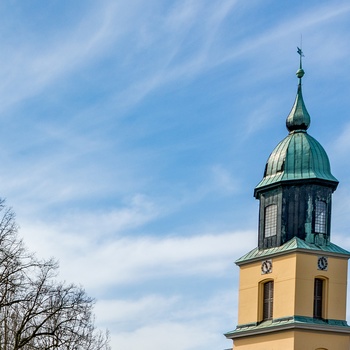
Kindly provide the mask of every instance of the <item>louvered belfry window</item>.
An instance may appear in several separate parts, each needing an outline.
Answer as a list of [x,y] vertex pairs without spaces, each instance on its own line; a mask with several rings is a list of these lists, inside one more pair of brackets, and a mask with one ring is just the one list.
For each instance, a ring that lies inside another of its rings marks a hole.
[[274,286],[273,281],[268,281],[270,282],[266,282],[263,286],[263,320],[268,320],[273,318],[273,296]]
[[323,297],[323,280],[318,278],[316,278],[314,284],[314,318],[322,318],[322,314],[323,310],[322,311]]
[[325,234],[326,232],[326,212],[327,206],[325,201],[318,200],[316,201],[315,216],[315,232],[318,233]]
[[264,236],[266,237],[270,237],[276,235],[277,231],[277,204],[273,204],[268,206],[265,209],[264,228],[265,226],[264,232]]

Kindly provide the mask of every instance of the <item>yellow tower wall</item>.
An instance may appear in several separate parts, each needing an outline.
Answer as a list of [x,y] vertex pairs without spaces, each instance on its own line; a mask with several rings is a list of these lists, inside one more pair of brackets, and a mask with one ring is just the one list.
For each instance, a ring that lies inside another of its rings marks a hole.
[[282,331],[236,339],[234,342],[234,350],[349,350],[349,335],[339,333],[304,330],[290,330],[288,331]]
[[344,334],[332,332],[309,331],[303,330],[295,331],[295,336],[294,340],[295,342],[294,349],[297,350],[349,350],[349,334]]
[[258,335],[245,338],[241,338],[234,340],[234,345],[233,350],[244,350],[290,350],[294,349],[294,331],[284,331],[286,332],[281,332],[270,334],[272,333],[262,335]]
[[346,320],[346,301],[347,279],[347,273],[348,263],[347,258],[332,257],[328,257],[328,268],[325,272],[317,269],[317,263],[318,257],[322,254],[316,255],[312,254],[299,253],[297,258],[296,281],[296,292],[295,313],[296,315],[313,317],[313,301],[314,279],[317,278],[321,278],[325,280],[324,293],[324,303],[323,307],[325,311],[324,318],[329,319]]
[[303,252],[296,252],[288,254],[272,257],[272,272],[267,274],[262,274],[261,269],[261,262],[267,259],[262,258],[260,261],[251,262],[240,266],[239,300],[238,325],[261,322],[262,318],[262,284],[269,280],[274,280],[274,295],[273,318],[276,319],[295,315],[313,317],[313,302],[314,282],[315,278],[321,278],[325,280],[324,298],[325,302],[324,308],[325,312],[324,318],[330,319],[345,320],[346,316],[347,261],[347,258],[336,257],[328,256],[328,271],[322,271],[317,269],[317,263],[318,257],[322,254]]
[[262,297],[262,283],[272,279],[274,282],[274,318],[294,315],[295,285],[296,261],[296,255],[292,254],[287,256],[281,256],[273,258],[273,262],[272,273],[266,274],[261,274],[261,264],[264,259],[260,261],[241,266],[240,273],[239,301],[238,320],[238,324],[256,323],[260,321],[262,317],[262,305],[260,305]]

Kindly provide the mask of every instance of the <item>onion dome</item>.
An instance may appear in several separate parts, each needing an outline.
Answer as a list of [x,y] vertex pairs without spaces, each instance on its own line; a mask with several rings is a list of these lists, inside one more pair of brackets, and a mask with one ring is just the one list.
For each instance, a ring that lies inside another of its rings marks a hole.
[[298,87],[297,95],[293,106],[290,113],[286,119],[286,123],[287,129],[291,132],[295,130],[307,130],[310,124],[310,116],[305,106],[303,99],[301,85],[301,79],[305,72],[301,69],[297,70],[297,75],[300,81]]
[[305,73],[301,67],[296,73],[299,80],[297,95],[293,106],[287,118],[286,123],[289,135],[278,144],[269,157],[265,168],[264,177],[256,187],[254,193],[255,197],[258,198],[258,193],[265,189],[286,183],[307,182],[311,181],[324,183],[331,187],[334,191],[338,184],[338,180],[331,174],[330,163],[328,157],[324,149],[319,142],[309,135],[306,131],[310,124],[310,116],[304,104],[301,87],[301,79]]

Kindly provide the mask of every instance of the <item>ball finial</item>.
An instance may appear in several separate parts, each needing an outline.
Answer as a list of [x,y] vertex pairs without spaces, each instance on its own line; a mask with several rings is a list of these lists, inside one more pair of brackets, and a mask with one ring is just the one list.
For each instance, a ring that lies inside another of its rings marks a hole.
[[297,76],[300,80],[304,75],[305,73],[303,69],[301,67],[296,73]]

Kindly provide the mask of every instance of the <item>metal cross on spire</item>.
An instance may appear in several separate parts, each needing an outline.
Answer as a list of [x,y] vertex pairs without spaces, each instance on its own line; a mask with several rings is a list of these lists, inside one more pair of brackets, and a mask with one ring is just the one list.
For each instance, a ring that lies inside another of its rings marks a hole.
[[297,47],[297,52],[300,56],[300,69],[302,69],[302,57],[304,57],[304,56],[303,52],[301,48]]
[[302,68],[302,57],[304,57],[304,56],[303,52],[301,48],[297,47],[297,52],[300,56],[300,65],[299,69],[296,73],[296,74],[299,79],[299,85],[301,89],[301,79],[304,75],[304,70]]

